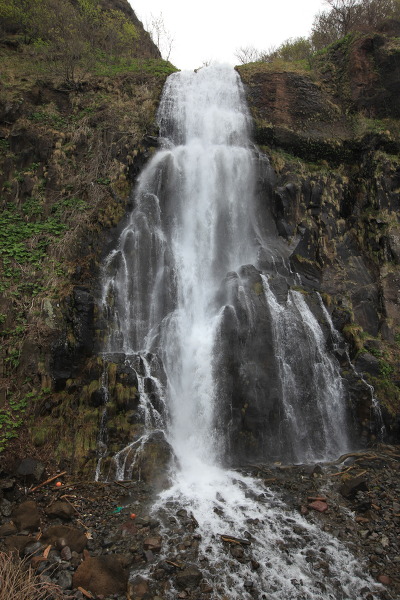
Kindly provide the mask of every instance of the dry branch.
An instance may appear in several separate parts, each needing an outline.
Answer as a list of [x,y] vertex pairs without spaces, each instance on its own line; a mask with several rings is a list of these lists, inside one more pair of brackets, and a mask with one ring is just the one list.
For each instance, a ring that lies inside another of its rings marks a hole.
[[61,477],[65,475],[68,472],[66,471],[63,472],[58,474],[50,478],[36,486],[27,491],[29,492],[27,493],[31,493],[42,487],[47,484],[50,483],[56,479]]

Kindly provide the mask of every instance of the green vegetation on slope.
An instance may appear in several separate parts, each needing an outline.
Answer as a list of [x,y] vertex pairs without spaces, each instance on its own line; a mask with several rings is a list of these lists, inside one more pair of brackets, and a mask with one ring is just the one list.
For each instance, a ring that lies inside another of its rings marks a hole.
[[145,137],[156,135],[155,114],[165,77],[176,69],[161,58],[145,32],[124,13],[96,0],[14,0],[0,1],[0,59],[2,63],[0,78],[0,423],[1,427],[0,452],[14,438],[21,424],[27,425],[44,400],[54,402],[49,367],[52,345],[65,325],[64,321],[71,291],[75,285],[87,285],[96,277],[98,261],[107,231],[118,224],[125,212],[136,173],[151,151]]

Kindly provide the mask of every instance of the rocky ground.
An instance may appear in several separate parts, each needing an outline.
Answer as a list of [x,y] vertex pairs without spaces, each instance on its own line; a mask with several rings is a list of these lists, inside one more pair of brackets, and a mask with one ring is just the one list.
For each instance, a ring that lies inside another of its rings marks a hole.
[[[28,459],[21,463],[13,473],[3,473],[0,482],[0,551],[6,553],[15,550],[30,563],[43,581],[55,582],[60,586],[62,598],[80,599],[87,598],[129,600],[162,600],[171,589],[177,598],[200,599],[222,599],[217,588],[206,574],[214,570],[205,555],[195,516],[179,506],[172,506],[164,523],[150,516],[153,497],[151,486],[141,482],[119,482],[109,483],[74,481],[66,472],[43,484],[52,474],[47,476],[39,462]],[[385,600],[400,598],[400,550],[399,545],[400,521],[400,447],[380,446],[375,449],[350,455],[336,464],[306,466],[250,465],[242,471],[255,477],[280,495],[291,510],[299,511],[305,518],[340,539],[366,567],[373,579],[381,583],[380,599]],[[251,556],[250,542],[232,537],[222,537],[214,542],[224,546],[228,560],[248,564],[253,572],[260,566]],[[243,582],[247,592],[257,598],[256,590],[252,591],[252,580]],[[328,568],[319,560],[312,564],[314,569]],[[373,598],[366,586],[364,598]]]

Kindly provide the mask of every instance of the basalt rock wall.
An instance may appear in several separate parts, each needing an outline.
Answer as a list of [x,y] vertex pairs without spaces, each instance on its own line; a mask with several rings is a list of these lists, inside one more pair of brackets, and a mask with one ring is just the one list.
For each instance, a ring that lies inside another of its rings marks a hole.
[[[314,58],[309,72],[289,69],[274,73],[270,65],[259,63],[244,65],[238,69],[246,88],[247,97],[254,119],[254,139],[269,158],[276,175],[273,193],[273,213],[279,234],[290,247],[290,264],[299,273],[302,287],[306,294],[317,290],[322,296],[335,326],[348,345],[350,359],[358,372],[373,386],[381,404],[389,439],[396,439],[399,433],[400,374],[398,356],[400,336],[399,195],[400,178],[398,92],[400,81],[399,24],[392,23],[377,34],[350,36],[326,49]],[[368,425],[370,414],[370,395],[363,384],[357,383],[352,366],[344,361],[342,365],[358,423]]]

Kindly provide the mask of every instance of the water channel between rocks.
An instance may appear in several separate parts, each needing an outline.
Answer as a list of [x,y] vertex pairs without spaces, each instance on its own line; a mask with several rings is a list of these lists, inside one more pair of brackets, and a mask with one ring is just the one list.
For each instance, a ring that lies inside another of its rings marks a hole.
[[[168,77],[159,111],[161,147],[139,177],[132,213],[116,245],[104,262],[101,306],[108,330],[103,355],[105,363],[120,363],[136,385],[139,399],[133,422],[134,438],[109,461],[105,473],[107,402],[102,416],[104,425],[96,477],[130,478],[143,450],[161,439],[171,454],[169,484],[159,493],[152,510],[163,525],[163,537],[173,544],[181,534],[178,526],[171,530],[177,511],[195,523],[199,546],[197,559],[205,580],[211,582],[214,598],[319,599],[355,599],[374,594],[374,584],[360,568],[357,560],[336,539],[290,510],[279,496],[254,479],[233,469],[251,461],[309,463],[337,458],[354,446],[350,413],[338,363],[327,344],[329,326],[317,294],[296,292],[297,275],[290,268],[288,259],[294,245],[279,238],[267,199],[273,174],[267,159],[250,143],[251,122],[238,74],[226,66],[211,66],[196,73],[180,72]],[[222,534],[234,539],[229,555],[219,542]],[[189,588],[197,578],[195,569],[182,584],[180,589]],[[318,572],[311,566],[317,559],[326,566]],[[178,591],[172,586],[165,597],[175,598]],[[103,377],[104,397],[107,401],[107,377]]]

